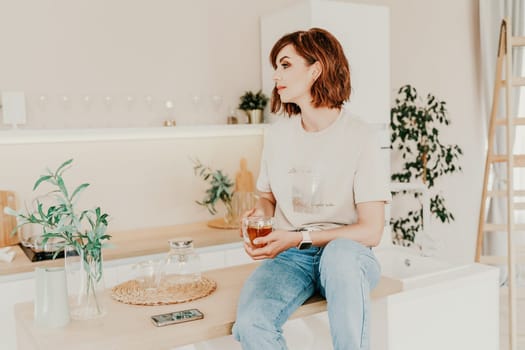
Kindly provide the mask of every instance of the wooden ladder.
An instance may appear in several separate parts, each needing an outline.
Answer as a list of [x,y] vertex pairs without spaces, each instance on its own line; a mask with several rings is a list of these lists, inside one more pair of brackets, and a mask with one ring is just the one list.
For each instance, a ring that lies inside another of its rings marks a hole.
[[[514,202],[516,197],[525,196],[525,191],[519,191],[514,188],[513,170],[517,167],[525,167],[525,155],[513,154],[514,138],[515,127],[519,125],[525,125],[525,117],[511,116],[512,92],[513,87],[525,86],[525,77],[514,77],[512,71],[512,48],[525,46],[525,37],[512,37],[512,28],[509,19],[503,19],[500,29],[495,80],[488,138],[488,148],[485,166],[483,187],[479,220],[475,261],[487,264],[507,264],[508,272],[508,280],[509,350],[517,350],[517,302],[516,269],[517,264],[515,232],[525,231],[525,224],[519,225],[515,223],[514,215],[515,210],[525,210],[525,203]],[[484,232],[501,231],[507,233],[507,256],[482,255]],[[507,211],[505,224],[488,223],[485,216],[487,199],[493,197],[506,197]],[[506,170],[507,178],[505,190],[488,190],[490,174],[494,164],[506,163]],[[494,147],[495,133],[496,126],[502,126],[506,127],[505,139],[506,143],[506,154],[495,154]],[[497,118],[501,89],[504,89],[504,118]],[[519,252],[525,258],[525,252],[524,247],[520,247]],[[505,66],[504,80],[502,75]]]

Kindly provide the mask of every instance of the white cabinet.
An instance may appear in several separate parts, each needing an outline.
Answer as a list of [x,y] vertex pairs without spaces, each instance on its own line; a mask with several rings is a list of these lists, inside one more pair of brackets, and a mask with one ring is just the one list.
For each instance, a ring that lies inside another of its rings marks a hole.
[[229,249],[224,251],[224,267],[232,266],[236,265],[245,264],[253,262],[253,261],[246,253],[243,248],[232,248],[234,249]]
[[261,63],[263,87],[264,94],[270,95],[274,85],[272,78],[273,68],[269,61],[269,54],[275,42],[285,34],[298,30],[304,30],[314,27],[319,27],[327,30],[336,36],[341,43],[350,64],[352,90],[350,102],[347,107],[354,114],[371,123],[388,123],[390,114],[390,19],[389,8],[385,6],[359,4],[337,1],[326,1],[312,0],[299,3],[275,13],[269,14],[261,17]]
[[28,273],[23,276],[24,278],[4,283],[0,281],[0,349],[11,350],[16,349],[16,343],[14,315],[14,305],[18,303],[30,301],[34,299],[34,282],[33,273]]

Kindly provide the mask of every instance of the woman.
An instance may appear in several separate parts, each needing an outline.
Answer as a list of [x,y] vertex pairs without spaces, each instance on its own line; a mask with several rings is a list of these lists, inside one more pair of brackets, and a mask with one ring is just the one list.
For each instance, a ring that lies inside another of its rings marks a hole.
[[245,215],[252,216],[274,216],[274,231],[267,236],[258,238],[253,244],[265,244],[261,249],[245,244],[245,251],[255,260],[264,260],[246,282],[241,293],[233,333],[244,349],[268,350],[286,349],[286,343],[282,335],[282,326],[291,314],[317,291],[327,299],[329,321],[334,348],[347,350],[368,349],[368,292],[379,282],[380,268],[370,248],[377,245],[381,239],[384,221],[384,203],[390,199],[387,173],[382,163],[374,136],[365,123],[347,113],[341,106],[350,98],[350,76],[348,63],[341,46],[335,37],[325,30],[314,28],[285,35],[273,47],[269,58],[275,70],[273,77],[275,83],[271,104],[272,113],[283,112],[290,117],[273,124],[266,136],[257,186],[260,196],[255,208]]

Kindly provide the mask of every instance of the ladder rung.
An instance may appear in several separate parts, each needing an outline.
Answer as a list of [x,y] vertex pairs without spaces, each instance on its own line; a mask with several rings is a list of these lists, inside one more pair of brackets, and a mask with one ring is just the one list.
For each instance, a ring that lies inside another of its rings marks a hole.
[[525,77],[513,77],[511,81],[513,86],[525,86]]
[[[503,197],[507,196],[507,192],[504,190],[494,190],[490,191],[487,191],[487,196],[496,197]],[[521,197],[525,196],[525,190],[515,190],[511,192],[514,196]]]
[[[507,225],[505,224],[495,224],[485,223],[483,226],[483,231],[487,232],[502,231],[507,231]],[[514,224],[514,230],[517,231],[525,231],[525,224]]]
[[[517,285],[516,288],[517,294],[519,299],[524,299],[525,297],[525,287]],[[509,289],[508,286],[500,286],[499,291],[500,289],[500,295],[503,296],[507,297],[509,293]]]
[[519,203],[514,203],[514,209],[517,210],[525,210],[525,202],[517,202]]
[[[512,118],[511,120],[511,124],[518,125],[525,125],[525,117],[519,117],[517,118]],[[498,118],[495,120],[495,124],[498,125],[506,125],[506,118]]]
[[507,257],[505,256],[494,256],[482,255],[480,256],[480,260],[479,262],[483,264],[493,265],[504,264],[507,262]]
[[[506,264],[507,262],[507,256],[497,256],[487,255],[484,255],[480,256],[480,263],[485,264],[491,265]],[[518,256],[516,256],[516,260],[521,262],[525,262],[525,254],[521,254]]]
[[[480,262],[486,264],[503,264],[507,263],[507,256],[505,255],[501,256],[493,255],[481,255],[480,258]],[[515,252],[516,260],[521,262],[525,262],[525,246],[521,244],[522,245],[517,245],[517,246],[514,252]]]
[[[514,155],[513,158],[515,167],[525,167],[525,155]],[[490,158],[490,162],[506,162],[507,160],[507,155],[503,154],[504,155],[492,155]]]
[[[513,77],[511,81],[512,86],[525,86],[525,77]],[[506,86],[506,80],[501,80],[501,84],[503,88],[504,87]]]
[[517,36],[519,37],[512,37],[511,40],[511,45],[514,47],[521,46],[525,46],[525,37],[521,36]]

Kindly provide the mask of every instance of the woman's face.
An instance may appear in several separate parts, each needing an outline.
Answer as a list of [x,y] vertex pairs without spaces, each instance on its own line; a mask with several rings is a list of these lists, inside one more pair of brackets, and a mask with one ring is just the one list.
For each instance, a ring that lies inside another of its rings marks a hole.
[[310,93],[311,87],[318,75],[319,70],[316,64],[308,65],[305,59],[297,53],[293,46],[290,44],[281,49],[276,58],[276,68],[273,77],[277,91],[280,97],[281,102],[288,103],[294,103],[300,106],[305,103],[310,103],[312,98]]

